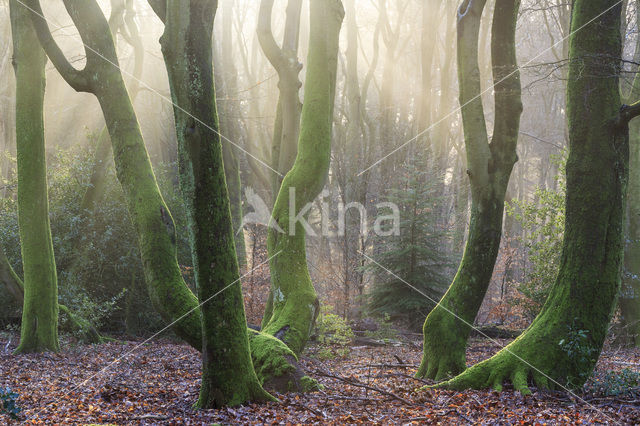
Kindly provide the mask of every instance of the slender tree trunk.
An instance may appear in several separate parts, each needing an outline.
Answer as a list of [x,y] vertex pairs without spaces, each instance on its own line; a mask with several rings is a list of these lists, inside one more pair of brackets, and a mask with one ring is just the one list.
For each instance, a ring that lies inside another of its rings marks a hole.
[[[272,216],[284,233],[281,233],[270,227],[267,244],[272,278],[272,286],[263,322],[263,331],[284,341],[294,353],[299,354],[305,346],[319,311],[319,303],[309,273],[306,259],[305,230],[302,224],[294,219],[320,194],[326,180],[330,161],[339,36],[344,11],[340,0],[311,0],[311,27],[307,74],[305,88],[305,101],[302,112],[301,129],[296,160],[293,166],[284,179],[278,195]],[[290,212],[290,202],[295,209]],[[295,201],[289,198],[295,194]]]
[[223,156],[215,98],[212,49],[212,31],[218,0],[195,1],[169,0],[161,45],[168,73],[174,108],[180,167],[180,182],[187,209],[190,237],[198,296],[201,303],[203,337],[202,350],[203,369],[200,396],[197,406],[206,409],[239,404],[254,400],[274,399],[262,389],[252,365],[233,232],[230,205],[223,163]]
[[16,79],[16,135],[18,178],[18,212],[24,276],[24,298],[21,333],[21,342],[15,353],[23,353],[59,350],[58,333],[58,306],[57,277],[49,219],[43,108],[45,88],[45,73],[46,55],[40,46],[35,32],[31,23],[28,10],[17,2],[12,0],[10,6],[14,50],[13,54]]
[[527,383],[530,378],[541,388],[580,388],[590,375],[602,349],[620,285],[620,272],[624,243],[622,234],[628,179],[628,121],[640,113],[640,104],[621,108],[619,82],[621,48],[620,35],[620,4],[615,0],[575,0],[573,11],[567,105],[570,141],[570,152],[567,165],[566,221],[561,265],[556,281],[542,310],[528,329],[516,340],[491,358],[472,367],[442,386],[455,389],[493,387],[499,390],[507,379],[522,393],[529,393]]
[[478,62],[478,33],[486,0],[465,0],[460,7],[458,22],[458,66],[460,93],[468,168],[472,200],[468,239],[460,266],[449,289],[439,304],[428,316],[424,325],[424,354],[417,376],[439,380],[462,371],[466,368],[465,357],[467,340],[473,323],[486,293],[493,271],[501,239],[505,194],[512,169],[517,159],[516,153],[520,116],[522,110],[520,81],[515,52],[515,30],[520,0],[501,0],[497,2],[493,17],[492,50],[496,115],[493,138],[489,144],[481,97],[481,78]]
[[[224,114],[220,114],[220,128],[222,133],[237,144],[241,138],[241,133],[237,116],[241,113],[238,102],[228,97],[236,97],[238,89],[237,80],[237,70],[234,63],[233,40],[232,31],[234,2],[232,0],[222,1],[221,8],[223,13],[222,34],[220,45],[220,57],[225,69],[218,68],[215,75],[216,79],[216,92],[223,97],[229,98],[224,100]],[[242,184],[239,160],[236,149],[231,143],[225,142],[222,146],[224,167],[229,197],[238,263],[241,270],[247,266],[247,255],[244,230],[241,229],[243,217],[242,200]]]
[[278,101],[274,131],[271,165],[280,175],[274,173],[272,183],[272,191],[274,199],[279,192],[283,177],[293,166],[296,156],[300,125],[301,103],[299,97],[299,92],[301,85],[298,75],[303,67],[297,59],[299,39],[302,0],[289,0],[286,13],[285,31],[282,48],[277,45],[273,35],[271,23],[274,0],[262,0],[260,6],[258,28],[258,39],[263,51],[278,74],[279,78],[278,85],[280,96]]

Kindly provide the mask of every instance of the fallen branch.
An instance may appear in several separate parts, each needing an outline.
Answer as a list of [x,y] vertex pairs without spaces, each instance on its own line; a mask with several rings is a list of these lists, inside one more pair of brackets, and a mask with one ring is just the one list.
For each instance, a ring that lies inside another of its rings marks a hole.
[[295,402],[295,406],[296,405],[312,413],[318,417],[322,418],[326,418],[326,416],[324,413],[314,409],[300,402]]
[[319,371],[315,371],[314,374],[325,377],[331,378],[342,381],[350,385],[366,389],[383,394],[403,403],[404,404],[412,406],[415,404],[391,392],[386,391],[382,389],[365,384],[360,382],[355,379],[334,375],[326,372]]

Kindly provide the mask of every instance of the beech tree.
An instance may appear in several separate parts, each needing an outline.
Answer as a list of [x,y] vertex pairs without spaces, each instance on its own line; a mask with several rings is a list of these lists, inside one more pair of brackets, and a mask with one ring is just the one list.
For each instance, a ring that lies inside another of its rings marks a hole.
[[[10,5],[14,66],[16,78],[16,134],[18,181],[18,212],[24,276],[24,290],[20,346],[14,352],[23,353],[59,350],[58,333],[58,302],[57,277],[49,218],[45,147],[43,105],[45,89],[45,72],[46,56],[40,45],[30,20],[29,12],[19,2],[11,0]],[[9,275],[16,279],[16,274],[9,270]]]
[[491,279],[501,240],[505,195],[513,167],[517,159],[516,150],[522,109],[520,79],[516,60],[515,41],[516,23],[520,0],[497,0],[493,16],[491,50],[495,96],[495,122],[493,135],[490,142],[487,132],[481,93],[481,74],[478,63],[478,39],[482,14],[487,0],[464,0],[458,12],[458,75],[467,160],[467,174],[469,178],[472,198],[471,215],[467,241],[461,263],[450,287],[438,305],[428,315],[423,328],[424,340],[424,354],[417,376],[439,380],[464,370],[466,366],[465,355],[467,340],[473,323],[483,300]]
[[239,404],[254,400],[274,400],[262,388],[254,371],[250,353],[234,238],[229,198],[223,164],[223,154],[216,107],[212,51],[212,33],[218,0],[197,1],[169,0],[156,8],[165,24],[161,44],[169,79],[174,109],[178,147],[181,190],[186,203],[194,268],[202,318],[202,353],[203,367],[202,382],[198,407],[211,408]]
[[[283,179],[272,214],[272,220],[282,231],[273,226],[269,229],[267,244],[271,274],[271,288],[262,323],[262,331],[280,339],[296,354],[300,354],[307,341],[319,312],[319,303],[307,266],[305,229],[301,221],[297,220],[300,216],[305,217],[309,206],[323,189],[328,175],[331,153],[332,130],[340,28],[345,13],[340,0],[312,0],[310,4],[311,20],[307,76],[304,89],[305,97],[301,118],[301,127],[296,158],[292,168]],[[294,207],[295,211],[290,211],[290,206]]]
[[[539,315],[522,335],[491,358],[475,365],[441,386],[454,389],[494,387],[500,391],[504,381],[511,381],[516,389],[527,394],[529,378],[540,388],[580,388],[588,378],[601,352],[620,286],[620,273],[624,243],[623,228],[629,169],[629,121],[640,113],[639,103],[628,106],[621,104],[619,81],[621,49],[621,5],[615,0],[576,0],[573,6],[570,43],[567,106],[570,144],[567,166],[566,220],[560,270],[548,298]],[[568,347],[580,347],[577,357]]]

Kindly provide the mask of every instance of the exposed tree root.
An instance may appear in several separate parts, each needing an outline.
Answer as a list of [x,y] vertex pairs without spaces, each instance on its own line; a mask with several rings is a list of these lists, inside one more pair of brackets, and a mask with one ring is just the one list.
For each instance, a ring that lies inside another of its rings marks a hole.
[[305,392],[317,390],[321,387],[315,380],[307,376],[298,364],[298,360],[296,356],[283,342],[268,334],[249,329],[249,333],[251,352],[254,368],[259,379],[264,388],[268,390],[273,390],[281,393],[288,392]]

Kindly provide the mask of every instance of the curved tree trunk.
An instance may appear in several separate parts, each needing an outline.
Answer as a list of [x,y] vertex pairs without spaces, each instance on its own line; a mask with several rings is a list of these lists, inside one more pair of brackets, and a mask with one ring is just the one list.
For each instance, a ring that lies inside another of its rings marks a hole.
[[274,174],[272,178],[272,196],[275,198],[279,191],[284,176],[293,166],[296,156],[300,125],[301,105],[299,94],[301,83],[298,76],[302,68],[297,58],[298,52],[302,0],[289,0],[286,12],[285,32],[281,49],[274,39],[271,23],[274,0],[261,0],[257,32],[260,45],[267,58],[278,74],[279,80],[278,86],[280,94],[277,107],[272,148],[271,167],[281,175]]
[[309,273],[306,260],[305,229],[296,218],[300,215],[305,216],[304,212],[322,190],[327,177],[330,161],[339,36],[344,11],[340,0],[311,0],[311,27],[307,74],[305,88],[305,102],[302,110],[301,129],[296,160],[293,166],[284,179],[274,206],[272,217],[283,231],[282,234],[270,226],[267,244],[270,263],[272,285],[263,320],[263,331],[284,341],[294,353],[299,354],[305,346],[319,310],[319,303]]
[[471,328],[486,293],[493,271],[501,239],[505,195],[512,169],[517,159],[516,150],[520,117],[522,110],[520,81],[515,52],[515,30],[520,0],[498,0],[494,11],[492,35],[492,57],[495,88],[495,105],[496,115],[493,138],[489,144],[481,96],[480,72],[478,64],[478,36],[482,13],[486,0],[464,0],[458,13],[458,70],[465,142],[472,201],[468,238],[461,263],[451,286],[436,308],[428,316],[424,325],[424,354],[417,376],[439,380],[464,370],[466,345]]
[[624,242],[622,234],[628,175],[628,120],[640,113],[640,104],[621,108],[618,77],[620,69],[621,42],[620,37],[620,4],[615,0],[576,0],[573,11],[567,105],[570,141],[570,152],[567,165],[566,223],[560,269],[556,281],[542,310],[528,329],[517,339],[491,358],[476,365],[442,386],[453,389],[493,387],[500,390],[504,380],[510,380],[522,393],[529,393],[527,383],[530,378],[541,388],[580,388],[589,376],[600,354],[614,308],[620,281],[620,272]]
[[186,204],[196,282],[202,315],[203,342],[202,347],[203,371],[198,407],[207,409],[240,404],[256,400],[274,400],[262,388],[254,371],[250,353],[239,271],[234,242],[230,205],[223,163],[223,156],[215,98],[212,49],[212,31],[218,0],[195,1],[169,0],[161,44],[169,79],[174,108],[180,167],[180,184]]
[[[111,0],[111,14],[109,18],[109,24],[115,44],[119,33],[133,48],[134,62],[133,76],[130,86],[130,92],[133,103],[140,92],[140,81],[143,72],[145,51],[134,19],[133,0]],[[92,215],[96,205],[102,198],[106,189],[105,180],[109,167],[111,156],[111,143],[107,129],[103,127],[97,140],[92,173],[90,179],[90,184],[83,197],[81,204],[81,214],[88,216]]]
[[13,54],[16,79],[16,134],[18,181],[18,212],[24,276],[24,297],[21,332],[21,342],[15,353],[23,353],[59,350],[58,333],[58,306],[57,277],[49,219],[43,108],[45,88],[45,72],[46,56],[39,43],[31,22],[28,10],[17,2],[12,0],[10,6],[14,50]]

